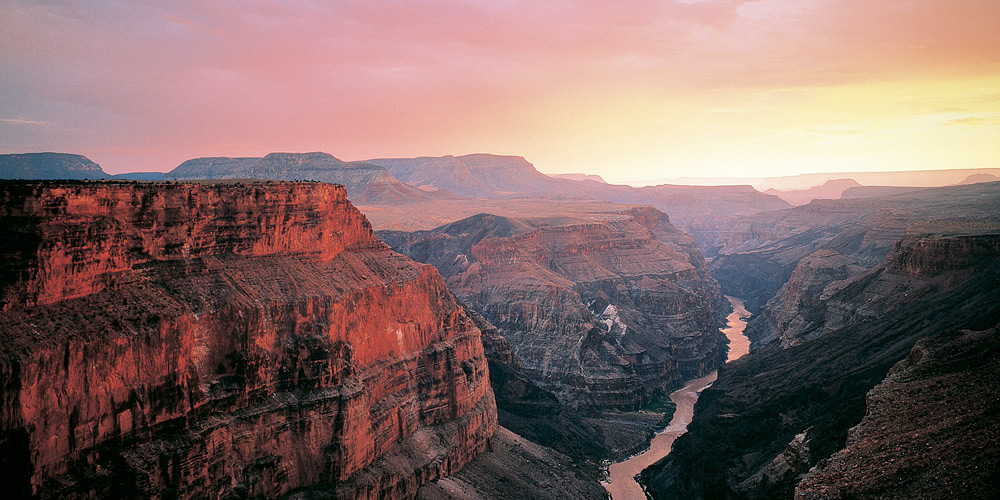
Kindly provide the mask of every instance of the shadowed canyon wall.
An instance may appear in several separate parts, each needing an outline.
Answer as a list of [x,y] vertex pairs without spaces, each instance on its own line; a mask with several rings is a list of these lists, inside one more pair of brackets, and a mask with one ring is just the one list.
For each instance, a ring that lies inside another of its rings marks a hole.
[[419,261],[435,264],[456,294],[498,328],[510,344],[524,373],[541,387],[556,394],[564,404],[583,409],[619,408],[634,409],[680,385],[681,380],[709,373],[725,359],[725,338],[718,330],[723,298],[693,238],[671,226],[666,215],[648,206],[610,214],[602,222],[570,217],[519,219],[486,215],[474,216],[428,232],[378,232],[393,247]]
[[[885,378],[891,367],[908,355],[920,357],[920,349],[910,351],[920,339],[961,329],[986,330],[1000,323],[1000,307],[994,298],[1000,295],[1000,224],[965,222],[916,223],[893,245],[880,263],[870,270],[857,272],[853,260],[834,252],[816,253],[801,263],[794,280],[802,285],[799,296],[787,292],[769,303],[770,312],[758,318],[777,330],[775,338],[748,356],[721,368],[717,382],[700,396],[689,432],[677,441],[671,454],[642,474],[654,498],[708,499],[713,498],[790,498],[796,485],[814,465],[849,445],[800,491],[802,498],[855,498],[854,491],[876,498],[911,497],[903,492],[919,492],[927,498],[960,498],[948,495],[935,496],[935,484],[920,478],[929,463],[925,453],[899,453],[892,443],[918,439],[941,457],[955,458],[959,437],[934,427],[917,430],[903,425],[932,410],[931,399],[917,394],[923,385],[915,383],[912,396],[896,396],[890,408],[883,403],[887,389],[869,392],[884,379],[891,387],[900,377]],[[974,448],[982,464],[997,463],[1000,427],[987,413],[996,401],[977,403],[966,389],[945,389],[940,380],[926,386],[940,397],[934,404],[965,409],[932,414],[973,431],[987,446]],[[973,467],[966,459],[957,459],[967,476],[946,478],[957,491],[982,492],[961,485],[992,485],[994,470]],[[978,386],[975,363],[986,366],[985,381],[996,377],[988,361],[952,356],[949,364],[934,368],[940,372],[961,371],[959,379]],[[883,455],[899,460],[888,467],[868,456],[849,456],[853,452],[878,452],[887,446],[893,450]],[[842,475],[850,463],[868,464],[850,475]],[[924,481],[921,487],[907,488],[900,480]],[[848,442],[848,428],[863,423]],[[783,321],[792,308],[796,308],[795,321]],[[871,421],[893,423],[874,430]],[[995,391],[984,388],[982,396],[989,399]],[[865,483],[852,486],[853,477]],[[862,421],[867,409],[869,425]]]
[[348,202],[343,187],[317,183],[237,182],[220,184],[142,183],[7,182],[0,185],[0,215],[6,236],[0,241],[3,339],[0,349],[0,476],[13,497],[110,498],[220,498],[273,497],[293,493],[298,497],[401,498],[413,497],[422,483],[453,473],[487,447],[496,427],[496,409],[479,331],[432,267],[415,263],[376,240],[365,218]]

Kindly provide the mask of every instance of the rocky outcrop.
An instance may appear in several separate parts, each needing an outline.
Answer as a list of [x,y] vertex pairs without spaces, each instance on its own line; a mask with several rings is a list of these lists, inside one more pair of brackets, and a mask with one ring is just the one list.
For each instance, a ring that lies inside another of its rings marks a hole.
[[870,268],[878,264],[912,225],[927,221],[939,221],[957,225],[999,221],[996,209],[1000,204],[1000,182],[926,189],[883,198],[829,200],[815,200],[807,205],[781,211],[756,214],[742,219],[729,234],[729,240],[712,261],[711,270],[726,294],[744,299],[748,310],[759,315],[765,304],[787,281],[801,259],[820,249],[834,250],[857,261],[859,265]]
[[74,180],[97,179],[105,179],[110,177],[100,166],[82,155],[59,153],[28,153],[24,154],[12,154],[0,155],[0,179],[69,179]]
[[201,158],[189,160],[164,175],[164,179],[171,180],[228,179],[263,179],[292,181],[311,180],[345,185],[352,201],[356,203],[380,203],[384,204],[443,199],[455,199],[455,195],[442,191],[433,193],[421,190],[399,181],[384,168],[373,164],[358,162],[344,162],[326,153],[315,152],[311,153],[272,153],[260,158]]
[[[825,289],[822,298],[812,312],[810,326],[803,327],[799,336],[804,342],[784,348],[776,341],[720,369],[718,381],[701,395],[689,431],[676,442],[670,456],[644,472],[644,479],[655,498],[789,498],[803,471],[844,447],[849,428],[860,422],[866,411],[865,395],[885,377],[892,365],[906,357],[918,339],[960,329],[984,330],[1000,322],[1000,305],[993,299],[1000,295],[1000,226],[994,223],[942,223],[915,227],[896,243],[878,266]],[[979,420],[974,411],[968,414],[970,422]]]
[[907,357],[895,365],[884,380],[867,394],[865,418],[849,431],[846,447],[814,467],[796,487],[794,497],[801,500],[906,498],[917,499],[974,498],[997,498],[1000,494],[1000,480],[995,473],[1000,467],[1000,423],[995,419],[1000,412],[1000,328],[981,331],[957,331],[930,337],[917,343]]
[[778,338],[784,348],[803,343],[802,332],[810,330],[814,323],[823,319],[814,312],[828,296],[826,289],[832,294],[839,282],[866,270],[853,259],[831,249],[823,249],[815,252],[799,261],[791,276],[774,297],[768,301],[762,313],[748,323],[746,334],[755,350],[773,339]]
[[580,408],[635,408],[678,386],[681,380],[708,373],[724,361],[725,341],[717,327],[719,319],[715,306],[723,300],[692,238],[674,228],[663,213],[647,207],[605,216],[603,222],[564,218],[514,219],[481,214],[431,231],[409,233],[379,232],[391,246],[419,261],[435,264],[455,293],[497,327],[510,344],[525,374],[540,387],[556,394],[564,403]]
[[453,473],[487,447],[497,419],[480,333],[433,268],[398,255],[375,238],[365,218],[348,202],[343,187],[316,183],[3,183],[0,216],[9,235],[0,244],[4,256],[0,354],[0,471],[8,496],[52,498],[194,498],[273,497],[292,493],[298,498],[412,498],[421,484]]

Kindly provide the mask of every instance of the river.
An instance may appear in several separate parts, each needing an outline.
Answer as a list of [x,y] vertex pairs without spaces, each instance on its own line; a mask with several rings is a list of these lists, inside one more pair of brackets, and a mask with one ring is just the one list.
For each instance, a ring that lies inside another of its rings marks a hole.
[[[715,381],[717,373],[713,371],[709,375],[688,381],[682,388],[670,394],[670,399],[676,406],[675,412],[668,426],[653,437],[648,450],[621,462],[610,464],[608,482],[604,483],[613,500],[646,500],[646,496],[639,484],[635,480],[635,476],[645,468],[667,455],[675,439],[685,433],[687,426],[693,418],[693,408],[701,391]],[[721,330],[731,342],[727,362],[732,361],[748,353],[750,343],[744,334],[746,319],[750,316],[741,299],[726,296],[733,308],[733,312],[727,316],[727,327]]]

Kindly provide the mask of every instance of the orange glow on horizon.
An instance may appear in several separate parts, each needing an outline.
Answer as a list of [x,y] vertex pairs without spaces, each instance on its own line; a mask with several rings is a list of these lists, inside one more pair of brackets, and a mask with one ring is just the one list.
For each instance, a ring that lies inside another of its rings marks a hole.
[[227,1],[177,2],[165,7],[139,2],[92,2],[87,5],[40,5],[14,1],[0,8],[0,152],[58,151],[85,154],[111,172],[171,169],[186,159],[202,156],[258,156],[274,151],[325,151],[346,160],[487,152],[524,156],[545,173],[588,172],[619,182],[692,176],[764,177],[808,172],[1000,167],[1000,3],[971,0],[861,3],[844,0],[651,0],[611,5],[602,2],[436,2],[249,3],[236,10]]

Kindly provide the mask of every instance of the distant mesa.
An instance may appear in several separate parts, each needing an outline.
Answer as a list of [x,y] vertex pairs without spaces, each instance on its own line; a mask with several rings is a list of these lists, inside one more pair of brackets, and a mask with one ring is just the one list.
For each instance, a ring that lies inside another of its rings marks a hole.
[[979,174],[974,174],[967,177],[959,184],[963,185],[972,184],[987,182],[991,182],[1000,181],[1000,177],[995,175],[982,173],[977,173]]
[[81,155],[61,153],[45,152],[41,153],[11,154],[0,155],[0,179],[27,179],[31,180],[58,179],[80,180],[107,179],[111,177],[96,163]]
[[522,157],[485,154],[473,154],[462,156],[427,157],[411,158],[379,159],[366,160],[366,163],[386,168],[392,176],[407,184],[442,189],[464,196],[478,198],[491,198],[511,195],[544,192],[552,190],[561,182],[537,171],[533,165]]
[[767,194],[771,194],[779,197],[794,206],[800,206],[808,203],[815,199],[837,199],[841,198],[843,192],[851,188],[860,187],[862,185],[852,179],[839,179],[828,181],[821,185],[801,190],[780,190],[772,188],[764,191]]
[[578,181],[593,181],[598,182],[604,184],[609,184],[599,175],[594,174],[574,173],[568,173],[564,174],[553,174],[549,176],[560,179],[566,179]]
[[239,158],[219,157],[199,158],[186,161],[163,177],[168,180],[229,179],[306,180],[345,185],[352,201],[362,204],[371,203],[394,203],[459,198],[444,190],[429,192],[401,182],[390,174],[386,168],[366,162],[345,162],[327,153],[314,152],[310,153],[271,153],[263,157],[247,157]]

